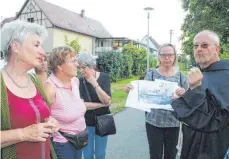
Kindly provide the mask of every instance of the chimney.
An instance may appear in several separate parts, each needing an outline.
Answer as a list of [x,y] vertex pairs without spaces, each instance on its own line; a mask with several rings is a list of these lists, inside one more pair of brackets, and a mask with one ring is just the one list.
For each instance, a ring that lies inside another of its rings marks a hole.
[[85,16],[85,10],[83,8],[81,11],[81,17],[84,18]]

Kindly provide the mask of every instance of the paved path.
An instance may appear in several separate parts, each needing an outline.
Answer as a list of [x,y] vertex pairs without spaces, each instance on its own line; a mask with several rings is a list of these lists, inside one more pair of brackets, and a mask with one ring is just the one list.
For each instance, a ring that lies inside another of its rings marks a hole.
[[149,159],[148,142],[146,136],[145,126],[144,113],[143,111],[138,110],[130,108],[127,108],[127,109],[115,115],[115,119],[117,131],[117,133],[118,134],[109,136],[108,140],[108,144],[107,151],[106,159]]

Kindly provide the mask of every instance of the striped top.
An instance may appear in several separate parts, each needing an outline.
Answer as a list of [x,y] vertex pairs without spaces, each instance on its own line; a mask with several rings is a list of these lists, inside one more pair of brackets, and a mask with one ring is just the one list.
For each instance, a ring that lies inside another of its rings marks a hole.
[[[79,92],[79,88],[77,79],[75,76],[71,81],[72,89],[68,88],[67,89],[59,79],[53,74],[51,74],[49,78],[48,78],[46,82],[53,84],[56,88],[56,99],[55,103],[51,106],[51,116],[53,117],[59,122],[60,126],[60,131],[70,134],[77,134],[80,132],[84,131],[86,128],[85,120],[84,115],[86,111],[86,108],[83,102],[80,97]],[[67,140],[60,133],[56,133],[53,137],[54,142],[62,142],[60,143],[67,142]]]

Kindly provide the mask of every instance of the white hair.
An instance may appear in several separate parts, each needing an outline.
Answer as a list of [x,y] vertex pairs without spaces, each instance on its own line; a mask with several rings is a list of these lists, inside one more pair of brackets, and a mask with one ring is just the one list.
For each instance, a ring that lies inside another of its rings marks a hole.
[[46,28],[40,25],[35,23],[31,23],[20,20],[15,20],[11,22],[5,24],[1,30],[1,50],[6,61],[10,61],[9,60],[10,55],[11,57],[10,46],[13,41],[16,41],[22,44],[24,43],[25,39],[29,38],[27,37],[34,34],[39,36],[40,37],[42,41],[48,36],[48,32],[47,32]]
[[91,54],[87,53],[80,53],[77,58],[78,63],[82,63],[81,64],[90,68],[95,68],[96,66],[96,60]]
[[195,41],[198,36],[202,34],[204,34],[208,35],[209,38],[214,41],[217,46],[221,45],[220,44],[220,40],[219,37],[215,32],[208,30],[204,30],[200,32],[195,36],[193,41]]

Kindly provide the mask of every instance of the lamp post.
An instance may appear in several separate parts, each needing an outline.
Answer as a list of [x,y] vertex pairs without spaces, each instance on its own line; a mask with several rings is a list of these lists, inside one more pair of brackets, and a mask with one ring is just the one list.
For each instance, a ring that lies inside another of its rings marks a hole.
[[147,7],[143,9],[147,11],[148,25],[147,31],[148,29],[147,36],[147,53],[148,51],[147,56],[147,73],[149,70],[149,53],[150,55],[149,46],[149,25],[150,11],[151,11],[154,9],[150,7]]
[[190,55],[186,55],[185,57],[187,61],[186,62],[186,71],[190,70],[189,69],[189,67]]

